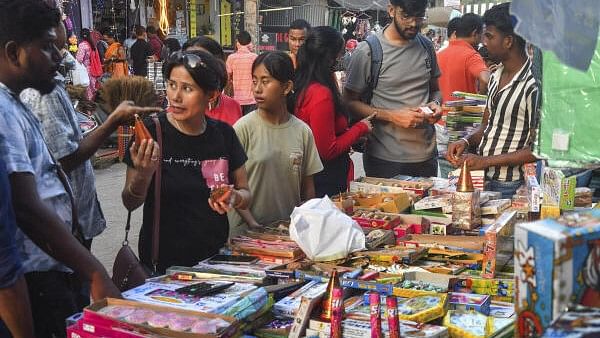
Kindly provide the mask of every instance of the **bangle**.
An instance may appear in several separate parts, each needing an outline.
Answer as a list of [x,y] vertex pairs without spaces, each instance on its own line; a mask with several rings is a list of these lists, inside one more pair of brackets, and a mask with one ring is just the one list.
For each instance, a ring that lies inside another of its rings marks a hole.
[[471,144],[470,146],[470,143],[466,137],[462,137],[460,140],[464,141],[467,145],[467,148],[470,148]]
[[145,200],[145,194],[141,195],[142,194],[137,194],[132,191],[132,184],[129,184],[128,187],[128,191],[131,196],[136,199],[141,200]]

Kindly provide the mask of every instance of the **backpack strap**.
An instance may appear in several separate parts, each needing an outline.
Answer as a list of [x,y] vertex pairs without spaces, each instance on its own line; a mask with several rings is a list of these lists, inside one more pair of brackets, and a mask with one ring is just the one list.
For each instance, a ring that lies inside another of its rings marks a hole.
[[428,59],[426,61],[431,70],[430,73],[432,77],[435,73],[438,67],[433,44],[430,40],[422,35],[423,34],[418,33],[416,36],[417,41],[419,42],[422,47],[426,50]]
[[366,39],[367,45],[369,46],[371,58],[371,62],[370,77],[367,89],[363,96],[363,102],[370,104],[373,95],[373,91],[377,86],[382,65],[383,57],[383,51],[381,43],[378,37],[374,34],[369,34]]

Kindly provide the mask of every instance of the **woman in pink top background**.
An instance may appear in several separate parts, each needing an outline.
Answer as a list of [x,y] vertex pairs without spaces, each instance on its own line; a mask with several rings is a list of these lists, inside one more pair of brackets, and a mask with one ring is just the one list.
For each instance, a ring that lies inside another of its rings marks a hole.
[[[242,115],[242,110],[240,104],[232,98],[222,93],[215,102],[211,102],[205,116],[227,123],[232,126]],[[223,61],[225,58],[223,50],[220,44],[216,41],[210,38],[204,36],[200,36],[189,40],[182,46],[184,51],[202,50],[210,53],[217,58]],[[227,83],[228,78],[224,63],[222,71],[223,76],[221,92],[222,92]]]
[[372,116],[364,119],[349,128],[347,116],[341,100],[341,95],[334,77],[334,68],[344,51],[344,41],[341,34],[331,27],[322,26],[311,29],[304,44],[300,48],[298,54],[298,67],[295,74],[293,102],[295,115],[311,127],[317,148],[325,169],[314,177],[317,198],[326,195],[331,196],[347,190],[349,179],[353,179],[353,166],[349,154],[352,145],[371,131],[372,125],[370,121]]

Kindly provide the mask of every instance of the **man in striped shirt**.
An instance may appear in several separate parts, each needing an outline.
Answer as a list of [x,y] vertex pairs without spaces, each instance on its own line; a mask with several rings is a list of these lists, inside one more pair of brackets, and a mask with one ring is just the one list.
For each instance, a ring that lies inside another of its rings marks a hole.
[[[514,21],[509,12],[509,3],[504,3],[493,7],[484,14],[485,29],[483,38],[491,59],[502,63],[492,75],[488,87],[488,98],[482,124],[474,133],[449,145],[447,158],[454,166],[460,166],[466,160],[471,170],[486,169],[486,189],[502,192],[503,198],[511,198],[523,181],[523,164],[537,161],[531,150],[537,124],[537,103],[538,87],[531,71],[531,64],[525,50],[525,42],[523,38],[514,33]],[[477,145],[477,154],[463,154],[464,151]]]

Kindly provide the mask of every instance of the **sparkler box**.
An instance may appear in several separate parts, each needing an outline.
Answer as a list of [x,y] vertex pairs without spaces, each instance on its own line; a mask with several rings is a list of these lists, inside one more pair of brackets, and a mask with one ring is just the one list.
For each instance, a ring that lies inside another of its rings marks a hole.
[[600,215],[600,209],[583,212],[566,215],[558,219],[548,219],[530,223],[517,224],[515,230],[515,270],[516,284],[515,307],[518,315],[517,336],[539,336],[564,309],[571,303],[600,307]]

